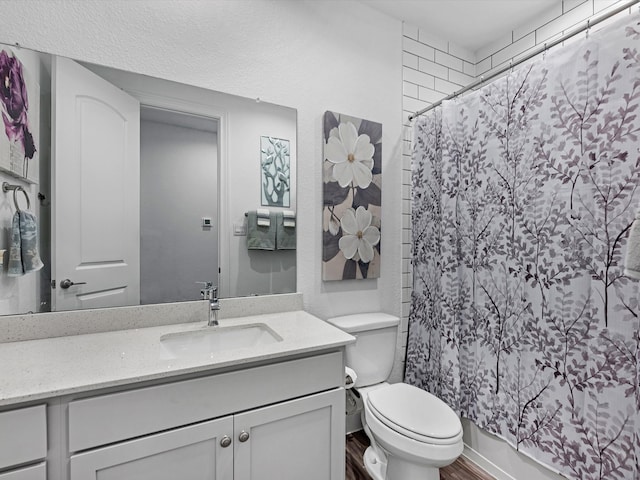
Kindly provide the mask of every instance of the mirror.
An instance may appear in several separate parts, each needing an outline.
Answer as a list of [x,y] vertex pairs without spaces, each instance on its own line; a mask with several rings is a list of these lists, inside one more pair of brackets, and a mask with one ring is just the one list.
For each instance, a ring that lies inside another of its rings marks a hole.
[[[13,218],[16,208],[12,191],[0,195],[0,249],[5,250],[0,276],[0,314],[9,314],[196,300],[200,299],[200,280],[218,283],[220,298],[296,292],[296,249],[253,250],[247,248],[247,212],[269,208],[272,222],[276,212],[296,211],[296,113],[295,109],[165,80],[0,44],[7,57],[19,60],[29,96],[28,116],[37,152],[28,161],[29,174],[2,165],[2,149],[7,146],[0,141],[0,181],[24,188],[37,219],[40,254],[45,267],[18,277],[9,276],[8,263]],[[286,154],[287,166],[275,172],[284,183],[270,202],[264,198],[263,190],[276,190],[265,173],[265,145],[275,144]],[[25,209],[23,196],[17,195],[18,207]],[[127,142],[108,135],[112,130]]]

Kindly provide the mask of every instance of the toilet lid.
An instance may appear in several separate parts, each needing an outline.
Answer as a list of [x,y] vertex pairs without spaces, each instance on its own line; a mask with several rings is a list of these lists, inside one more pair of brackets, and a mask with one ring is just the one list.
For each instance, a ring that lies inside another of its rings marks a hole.
[[418,388],[404,383],[398,383],[371,392],[366,398],[371,411],[379,420],[390,428],[409,437],[426,443],[447,444],[457,440],[461,433],[462,429],[460,420],[453,410],[442,401],[433,395]]

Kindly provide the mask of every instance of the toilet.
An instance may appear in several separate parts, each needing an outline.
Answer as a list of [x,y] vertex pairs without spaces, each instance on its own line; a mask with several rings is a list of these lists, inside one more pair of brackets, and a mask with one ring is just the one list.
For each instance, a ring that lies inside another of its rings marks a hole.
[[361,397],[364,407],[361,415],[363,427],[371,443],[364,455],[364,463],[368,472],[374,480],[439,480],[439,469],[453,462],[463,451],[462,428],[460,420],[454,411],[437,397],[414,386],[402,383],[390,384],[386,382],[393,366],[399,317],[377,312],[329,318],[328,322],[356,337],[356,343],[346,347],[346,365],[355,371],[357,377],[354,387]]

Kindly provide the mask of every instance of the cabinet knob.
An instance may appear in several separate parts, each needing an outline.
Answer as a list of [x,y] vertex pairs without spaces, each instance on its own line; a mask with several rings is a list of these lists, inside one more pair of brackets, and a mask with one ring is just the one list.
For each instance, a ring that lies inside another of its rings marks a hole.
[[220,441],[220,445],[224,448],[228,447],[231,445],[232,441],[230,437],[226,435],[224,435]]
[[250,437],[249,433],[243,430],[239,435],[239,441],[242,442],[246,442],[249,438]]

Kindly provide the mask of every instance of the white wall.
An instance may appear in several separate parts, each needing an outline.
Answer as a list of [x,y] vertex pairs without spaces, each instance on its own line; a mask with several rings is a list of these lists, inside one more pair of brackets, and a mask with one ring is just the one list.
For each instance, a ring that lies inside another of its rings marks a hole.
[[[614,0],[564,0],[543,15],[515,28],[509,33],[492,44],[474,52],[466,50],[445,38],[439,38],[414,25],[403,24],[403,106],[404,136],[402,181],[403,185],[403,300],[402,309],[404,326],[409,311],[412,286],[410,261],[411,169],[411,152],[412,130],[408,115],[428,106],[459,90],[482,76],[489,77],[492,71],[498,69],[511,61],[515,62],[532,51],[589,19],[626,2]],[[465,454],[488,470],[499,480],[558,480],[562,477],[517,452],[505,442],[478,428],[467,420],[463,420],[465,448]],[[406,347],[406,335],[403,343]]]
[[[310,312],[325,317],[365,310],[380,310],[400,314],[401,236],[401,169],[400,161],[402,128],[401,23],[356,2],[347,0],[195,1],[129,1],[125,0],[68,2],[63,0],[38,0],[28,2],[9,0],[2,3],[0,40],[96,63],[289,106],[298,111],[298,220],[297,289],[304,294],[305,307]],[[321,279],[322,145],[322,114],[330,110],[383,123],[383,210],[381,279],[324,283]]]

